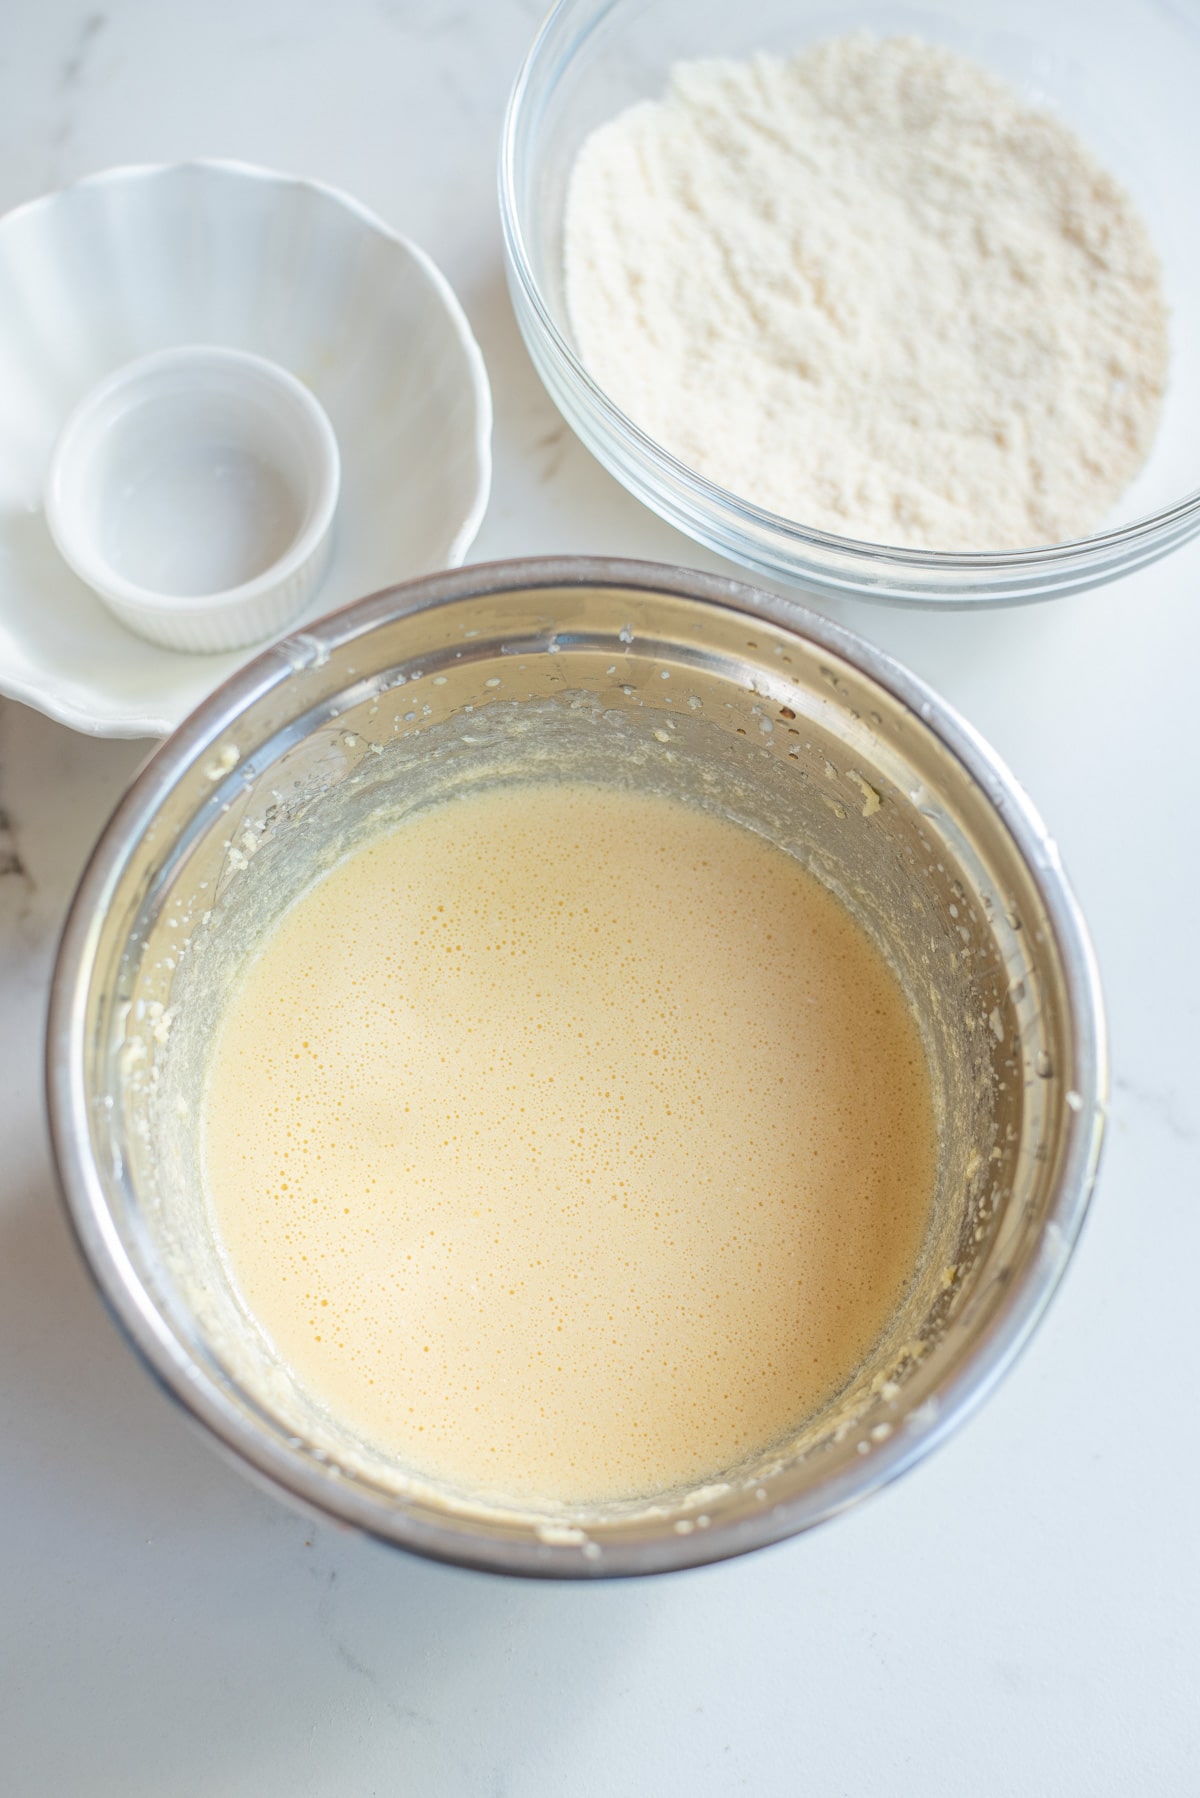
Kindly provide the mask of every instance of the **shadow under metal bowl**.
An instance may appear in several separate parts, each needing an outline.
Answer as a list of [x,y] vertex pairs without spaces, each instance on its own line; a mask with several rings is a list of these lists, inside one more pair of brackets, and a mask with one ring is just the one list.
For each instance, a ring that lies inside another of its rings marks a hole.
[[[559,1576],[623,1575],[672,1569],[736,1554],[809,1528],[914,1465],[982,1398],[1025,1342],[1063,1272],[1085,1212],[1099,1153],[1106,1080],[1101,1002],[1088,938],[1043,825],[994,755],[939,699],[883,655],[831,623],[745,585],[649,564],[565,558],[470,567],[368,598],[268,650],[210,697],[144,768],[108,825],[81,883],[66,928],[53,985],[48,1044],[50,1116],[60,1177],[83,1251],[118,1321],[155,1373],[215,1439],[282,1494],[417,1552],[482,1569]],[[721,810],[789,850],[845,902],[887,956],[909,995],[930,1060],[939,1124],[938,1192],[921,1262],[894,1322],[841,1393],[769,1451],[694,1490],[654,1494],[589,1510],[513,1505],[440,1487],[360,1441],[305,1393],[244,1312],[215,1244],[198,1171],[198,1093],[225,995],[281,910],[355,840],[457,791],[547,771],[566,777],[636,786]]]
[[[1165,555],[1200,531],[1200,454],[1195,427],[1200,401],[1200,240],[1191,226],[1190,172],[1200,157],[1200,19],[1177,7],[1122,0],[925,0],[919,7],[887,0],[832,9],[822,0],[560,0],[543,24],[513,88],[504,129],[500,167],[500,204],[509,284],[516,318],[537,371],[564,418],[598,460],[639,499],[697,542],[764,574],[817,592],[912,604],[1009,604],[1044,599],[1104,583]],[[764,510],[694,472],[640,429],[590,376],[577,351],[564,296],[563,225],[569,176],[580,146],[594,128],[633,103],[662,95],[672,63],[683,59],[793,53],[814,41],[865,28],[881,36],[908,32],[972,57],[1008,82],[1027,103],[1058,113],[1134,196],[1162,261],[1170,316],[1171,360],[1164,411],[1147,464],[1098,532],[1086,539],[1001,553],[950,553],[904,548],[840,537]]]

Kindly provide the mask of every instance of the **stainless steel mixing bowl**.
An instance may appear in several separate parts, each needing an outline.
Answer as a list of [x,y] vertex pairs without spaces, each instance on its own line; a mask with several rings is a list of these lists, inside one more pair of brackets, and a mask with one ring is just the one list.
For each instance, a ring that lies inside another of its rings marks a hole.
[[[923,685],[862,641],[790,603],[726,580],[646,564],[571,558],[466,568],[374,596],[271,648],[215,693],[153,757],[116,811],[87,868],[65,930],[53,987],[48,1041],[50,1118],[61,1180],[83,1251],[118,1321],[152,1369],[217,1441],[284,1495],[423,1554],[491,1570],[560,1576],[647,1573],[726,1557],[806,1529],[910,1468],[980,1401],[1026,1341],[1063,1271],[1082,1221],[1098,1162],[1106,1079],[1101,1003],[1091,949],[1051,839],[1012,778],[975,734]],[[888,956],[911,998],[931,1064],[941,1133],[938,1190],[922,1260],[894,1323],[840,1395],[769,1450],[696,1490],[651,1494],[591,1510],[510,1505],[497,1496],[452,1492],[387,1459],[308,1397],[245,1312],[213,1238],[199,1172],[199,1107],[207,1048],[228,988],[279,912],[356,838],[469,786],[548,774],[649,788],[721,810],[790,850],[845,901]]]

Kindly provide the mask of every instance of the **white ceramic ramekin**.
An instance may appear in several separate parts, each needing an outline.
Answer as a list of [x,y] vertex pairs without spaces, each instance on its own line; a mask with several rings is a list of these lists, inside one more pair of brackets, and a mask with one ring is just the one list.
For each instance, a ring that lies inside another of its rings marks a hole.
[[490,488],[492,408],[485,365],[461,306],[430,258],[350,196],[318,183],[236,163],[202,162],[109,169],[18,207],[0,221],[0,691],[74,729],[112,737],[162,736],[173,729],[247,658],[243,648],[189,656],[133,636],[55,550],[44,527],[43,498],[55,442],[70,410],[115,370],[143,355],[187,345],[218,345],[268,358],[301,380],[325,409],[341,448],[342,480],[328,569],[296,624],[409,578],[461,564],[482,520]]
[[208,652],[241,648],[283,630],[311,598],[326,567],[340,484],[338,441],[323,408],[303,383],[277,364],[247,352],[216,346],[185,346],[140,357],[118,369],[89,391],[68,418],[56,443],[45,490],[46,523],[62,556],[123,624],[141,636],[178,651]]

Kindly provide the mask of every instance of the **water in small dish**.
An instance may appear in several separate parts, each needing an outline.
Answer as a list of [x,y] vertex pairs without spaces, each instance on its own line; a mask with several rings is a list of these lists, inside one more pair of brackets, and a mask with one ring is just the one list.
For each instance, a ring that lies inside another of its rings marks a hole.
[[580,1504],[655,1493],[718,1474],[784,1436],[844,1385],[882,1334],[914,1275],[929,1222],[937,1152],[929,1075],[916,1025],[893,973],[846,910],[787,854],[728,819],[660,796],[542,781],[458,797],[361,844],[285,913],[230,999],[211,1055],[202,1133],[205,1179],[218,1236],[245,1304],[313,1397],[403,1466],[464,1489]]

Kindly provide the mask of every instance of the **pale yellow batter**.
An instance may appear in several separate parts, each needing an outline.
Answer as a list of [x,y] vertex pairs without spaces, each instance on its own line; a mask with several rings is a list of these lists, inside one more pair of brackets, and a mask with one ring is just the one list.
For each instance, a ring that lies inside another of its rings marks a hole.
[[882,1332],[915,1268],[930,1210],[936,1144],[927,1069],[916,1028],[892,972],[845,910],[790,858],[745,829],[670,800],[547,782],[453,800],[364,845],[301,898],[264,946],[229,1006],[215,1045],[205,1102],[204,1168],[220,1235],[247,1305],[311,1394],[408,1466],[468,1487],[572,1502],[631,1496],[714,1475],[794,1427],[845,1382]]

